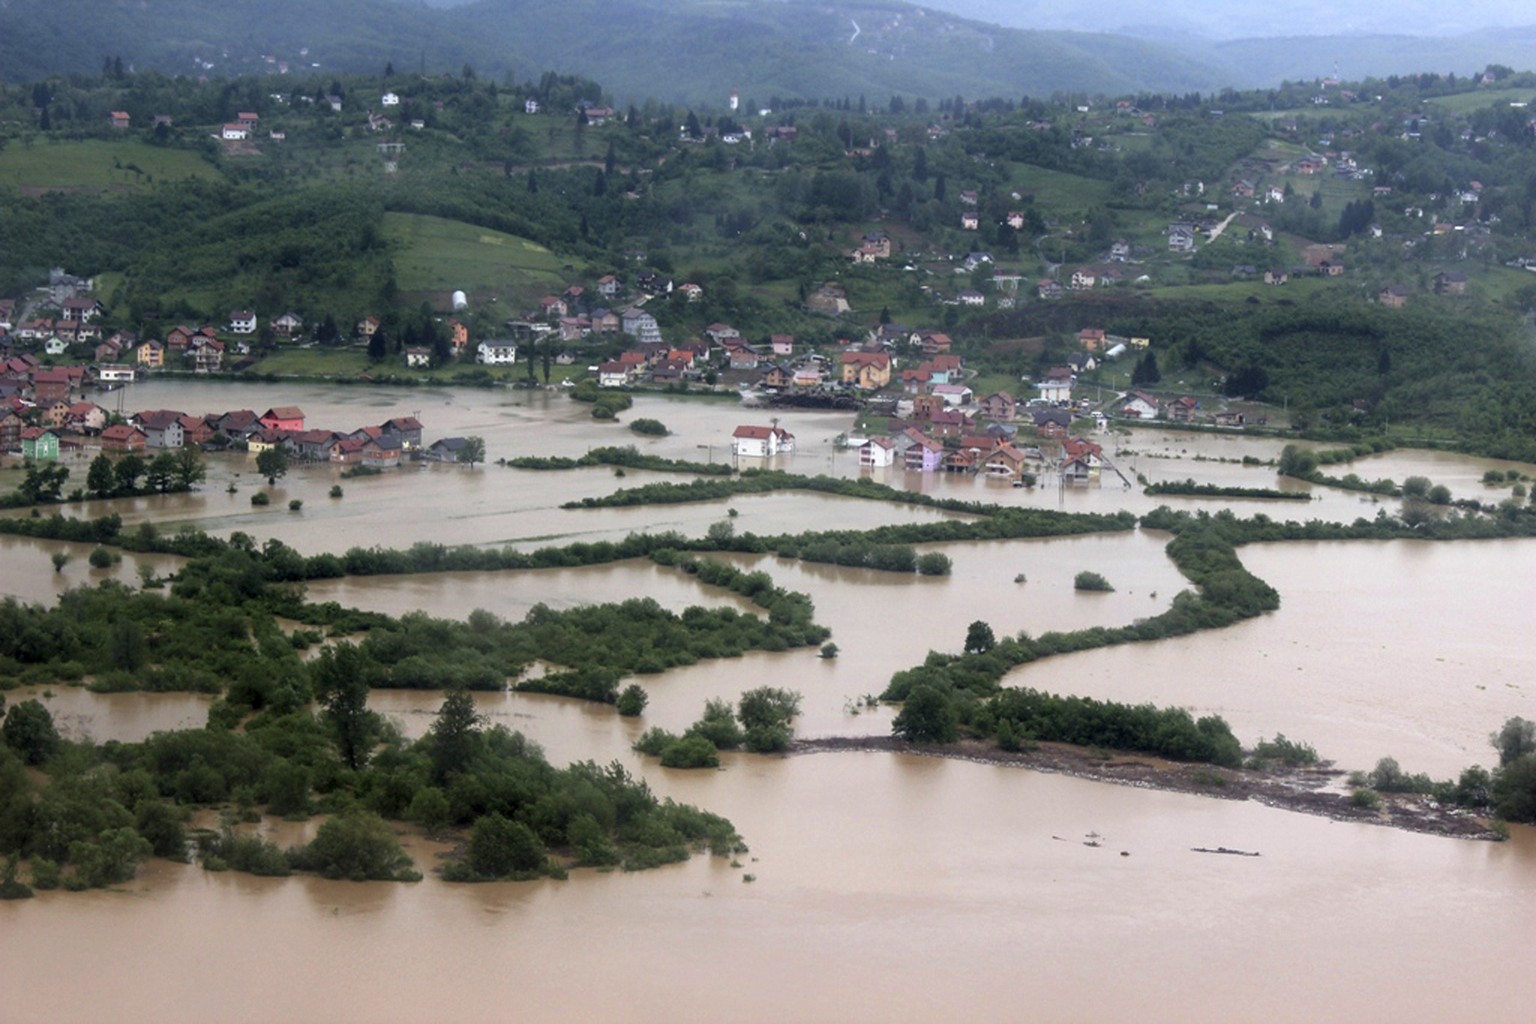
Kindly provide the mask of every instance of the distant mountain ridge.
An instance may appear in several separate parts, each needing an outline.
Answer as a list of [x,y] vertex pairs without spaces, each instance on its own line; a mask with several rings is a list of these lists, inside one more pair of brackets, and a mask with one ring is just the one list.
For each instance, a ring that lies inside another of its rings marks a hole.
[[11,82],[100,70],[104,57],[120,57],[132,68],[178,74],[238,75],[275,70],[378,73],[390,62],[400,69],[457,72],[467,65],[485,77],[530,79],[549,69],[596,79],[622,103],[647,99],[720,106],[733,88],[745,99],[859,97],[881,104],[892,95],[927,98],[1047,95],[1054,93],[1210,92],[1228,86],[1249,88],[1340,72],[1348,76],[1424,70],[1470,72],[1492,62],[1517,64],[1530,51],[1530,34],[1506,31],[1442,40],[1395,37],[1337,40],[1327,37],[1225,41],[1005,28],[891,0],[571,0],[558,4],[528,0],[479,0],[445,8],[398,0],[261,0],[9,0],[0,6],[0,68]]

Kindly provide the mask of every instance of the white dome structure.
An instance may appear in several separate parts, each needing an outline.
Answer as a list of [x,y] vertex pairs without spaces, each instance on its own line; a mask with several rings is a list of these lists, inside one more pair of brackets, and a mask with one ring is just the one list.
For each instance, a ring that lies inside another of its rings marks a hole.
[[459,311],[464,310],[467,306],[467,297],[465,292],[461,290],[455,290],[452,295],[452,307],[454,311]]

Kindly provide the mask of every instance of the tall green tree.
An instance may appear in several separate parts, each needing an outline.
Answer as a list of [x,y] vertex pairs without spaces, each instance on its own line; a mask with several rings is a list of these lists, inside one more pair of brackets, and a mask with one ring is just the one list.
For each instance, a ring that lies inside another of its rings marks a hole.
[[472,469],[477,463],[485,461],[485,443],[483,438],[478,436],[470,436],[465,439],[465,443],[456,454],[456,461],[469,465]]
[[278,478],[285,476],[288,469],[289,460],[286,452],[279,447],[270,447],[258,453],[256,463],[257,470],[260,475],[267,478],[269,486],[274,486]]
[[196,484],[206,479],[206,467],[197,450],[191,447],[183,447],[174,454],[172,467],[174,486],[180,490],[190,490]]
[[110,495],[116,484],[111,458],[104,453],[100,453],[93,459],[88,469],[86,483],[87,489],[92,495],[103,496]]
[[118,460],[113,468],[113,472],[116,483],[116,490],[125,493],[131,493],[137,490],[139,479],[144,475],[146,468],[145,460],[140,456],[131,453]]
[[0,727],[0,739],[29,765],[40,765],[57,750],[60,740],[51,714],[43,704],[34,698],[10,706]]
[[146,486],[160,493],[165,493],[171,489],[176,477],[176,457],[170,452],[161,452],[151,459],[146,470]]
[[478,747],[480,729],[486,719],[476,711],[472,696],[467,689],[459,688],[448,692],[428,733],[427,749],[433,766],[433,781],[442,782],[468,768]]
[[311,666],[313,689],[323,709],[323,717],[332,728],[342,760],[354,771],[365,766],[382,725],[381,717],[367,708],[367,700],[377,669],[355,645],[343,643],[324,650]]

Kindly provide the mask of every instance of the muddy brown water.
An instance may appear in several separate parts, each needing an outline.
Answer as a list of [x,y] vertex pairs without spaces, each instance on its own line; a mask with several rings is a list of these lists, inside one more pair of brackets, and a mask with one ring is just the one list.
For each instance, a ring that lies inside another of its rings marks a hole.
[[[931,649],[955,650],[975,618],[1003,633],[1121,623],[1162,610],[1184,584],[1154,533],[944,546],[955,574],[933,580],[743,556],[735,559],[811,596],[843,653],[833,662],[805,650],[710,662],[642,680],[652,699],[643,721],[621,720],[608,708],[534,695],[476,694],[481,713],[540,742],[553,762],[620,760],[659,793],[730,816],[753,848],[737,868],[713,857],[641,874],[575,872],[569,881],[480,886],[352,884],[305,878],[266,880],[153,861],[123,888],[0,905],[0,1019],[22,1021],[532,1021],[1110,1019],[1177,1021],[1526,1021],[1536,990],[1527,953],[1536,928],[1536,830],[1517,828],[1508,844],[1463,842],[1319,819],[1253,805],[1126,788],[996,766],[881,754],[821,754],[776,760],[729,754],[721,772],[669,772],[628,750],[643,727],[685,728],[706,700],[762,685],[790,685],[804,694],[803,735],[886,733],[892,711],[857,704]],[[1245,742],[1280,730],[1355,768],[1391,753],[1408,770],[1444,775],[1492,757],[1485,736],[1512,713],[1535,718],[1536,543],[1258,545],[1243,550],[1244,563],[1282,592],[1281,611],[1223,632],[1049,660],[1018,671],[1009,681],[1111,699],[1173,703],[1225,715]],[[251,513],[251,469],[232,459],[198,495],[123,503],[125,517],[277,537],[305,551],[429,541],[536,545],[661,527],[699,533],[737,507],[736,525],[761,532],[934,519],[943,513],[800,494],[648,509],[561,512],[559,502],[663,475],[436,468],[344,483],[346,497],[331,503],[329,467],[298,469],[276,489],[306,503]],[[429,433],[483,433],[493,454],[568,454],[630,435],[591,423],[559,395],[139,385],[143,405],[197,410],[294,404],[341,427],[419,410]],[[395,614],[416,608],[459,617],[479,606],[513,618],[539,600],[556,607],[648,594],[668,607],[743,602],[646,562],[568,570],[326,581],[310,594]],[[1267,487],[1274,473],[1240,465],[1243,454],[1272,459],[1279,442],[1143,431],[1123,442],[1146,475]],[[126,740],[202,721],[207,698],[172,694],[99,696],[56,686],[45,698],[68,733]],[[88,570],[83,545],[56,579],[46,543],[0,538],[0,593],[48,603],[61,588],[111,575],[135,583],[137,557],[115,570]],[[732,425],[763,418],[728,406],[642,399],[631,415],[654,415],[678,432],[655,449],[675,457],[720,458]],[[1020,492],[973,480],[889,478],[933,492],[1069,508],[1142,511],[1159,503],[1119,488]],[[1423,474],[1471,496],[1491,461],[1400,451],[1349,467],[1363,476]],[[786,419],[803,444],[786,469],[856,475],[827,441],[847,424],[818,413]],[[379,691],[372,703],[414,736],[430,725],[440,694]],[[1278,517],[1349,519],[1375,511],[1356,496],[1333,492]],[[1075,594],[1070,578],[1082,568],[1105,574],[1115,594]],[[419,865],[429,869],[442,846],[408,836]],[[278,842],[300,841],[312,825],[271,824]],[[1198,846],[1260,851],[1258,859],[1196,854]],[[1250,513],[1254,502],[1190,504]]]

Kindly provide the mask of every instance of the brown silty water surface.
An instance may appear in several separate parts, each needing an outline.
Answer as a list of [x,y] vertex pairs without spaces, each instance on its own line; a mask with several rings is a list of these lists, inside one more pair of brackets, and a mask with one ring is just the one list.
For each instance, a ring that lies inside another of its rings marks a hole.
[[[1526,1021],[1536,988],[1527,953],[1536,928],[1536,831],[1517,827],[1509,844],[1465,842],[1329,821],[1248,804],[1127,788],[997,766],[886,754],[728,755],[721,772],[671,772],[628,750],[644,727],[685,728],[707,700],[773,684],[803,692],[802,736],[887,734],[892,711],[858,704],[931,650],[955,651],[975,618],[1006,634],[1124,623],[1162,610],[1186,586],[1152,530],[1109,535],[938,546],[956,563],[950,578],[906,577],[748,555],[734,559],[810,596],[843,653],[831,662],[805,650],[716,661],[641,679],[652,699],[643,721],[619,719],[610,708],[536,695],[476,694],[480,711],[542,744],[553,762],[619,760],[659,793],[729,816],[753,848],[738,868],[712,857],[641,874],[574,872],[569,881],[453,887],[429,873],[442,845],[407,837],[426,880],[416,886],[260,879],[155,861],[123,888],[0,905],[0,1019],[22,1021],[534,1021],[1108,1019],[1175,1021]],[[1010,684],[1224,714],[1245,742],[1281,730],[1353,769],[1390,753],[1408,770],[1444,776],[1494,756],[1485,737],[1513,713],[1535,718],[1536,543],[1469,543],[1274,544],[1244,548],[1240,557],[1283,595],[1280,611],[1222,632],[1047,660],[1014,672]],[[275,489],[273,506],[253,513],[254,469],[231,456],[198,495],[112,504],[128,518],[280,538],[306,552],[429,541],[534,546],[667,528],[697,535],[736,507],[735,526],[761,533],[939,519],[947,514],[816,495],[785,494],[661,508],[560,511],[561,502],[675,474],[435,468],[343,482],[345,498],[330,500],[331,467],[298,468]],[[316,424],[345,428],[419,410],[429,435],[481,433],[491,454],[579,454],[595,443],[632,443],[676,458],[720,459],[733,425],[764,418],[728,405],[641,399],[630,415],[655,415],[676,432],[655,444],[591,421],[561,395],[152,385],[135,387],[141,406],[206,411],[300,403]],[[396,614],[415,609],[458,618],[479,607],[516,619],[536,602],[558,607],[646,595],[675,610],[692,603],[751,607],[675,571],[638,561],[577,569],[334,580],[311,585],[312,597]],[[1273,487],[1273,469],[1241,466],[1242,455],[1273,459],[1277,442],[1141,431],[1121,442],[1147,477]],[[57,686],[44,698],[69,734],[130,740],[203,721],[208,699],[177,694],[100,696]],[[1117,487],[1023,492],[974,480],[893,474],[887,482],[939,494],[1080,510],[1149,509],[1163,502]],[[116,570],[89,571],[83,545],[56,580],[44,543],[0,539],[0,591],[36,602],[108,574],[135,583],[135,555]],[[1482,460],[1401,451],[1338,469],[1371,478],[1421,472],[1465,495],[1484,497]],[[856,460],[829,445],[844,417],[785,417],[802,444],[785,469],[856,476]],[[1169,499],[1186,507],[1348,520],[1376,510],[1353,494],[1306,487],[1321,498],[1299,506]],[[420,736],[441,694],[381,690],[372,705]],[[1074,573],[1101,571],[1118,589],[1100,596],[1073,592]],[[266,824],[279,843],[300,842],[314,825]],[[1257,859],[1194,854],[1196,846],[1256,850]]]

